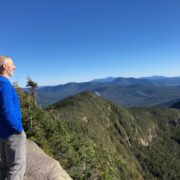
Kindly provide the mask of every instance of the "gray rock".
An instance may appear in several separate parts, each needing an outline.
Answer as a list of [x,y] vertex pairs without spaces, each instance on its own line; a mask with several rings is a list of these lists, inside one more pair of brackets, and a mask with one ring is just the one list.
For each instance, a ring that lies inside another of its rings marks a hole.
[[27,140],[27,163],[26,172],[24,180],[72,180],[72,179],[65,171],[60,165],[58,161],[55,160],[46,154],[45,154],[43,150],[36,145],[37,144],[29,140]]

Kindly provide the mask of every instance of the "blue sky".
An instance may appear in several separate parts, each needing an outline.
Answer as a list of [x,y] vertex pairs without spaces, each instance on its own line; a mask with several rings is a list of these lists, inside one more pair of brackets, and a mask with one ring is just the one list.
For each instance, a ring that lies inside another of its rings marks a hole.
[[88,81],[97,78],[102,78],[110,76],[137,77],[157,75],[172,76],[180,76],[180,0],[86,0],[32,0],[28,1],[22,0],[0,0],[0,54],[12,56],[17,68],[11,81],[18,81],[20,86],[25,86],[26,79],[28,75],[40,85],[47,85],[62,84],[73,81],[77,82]]

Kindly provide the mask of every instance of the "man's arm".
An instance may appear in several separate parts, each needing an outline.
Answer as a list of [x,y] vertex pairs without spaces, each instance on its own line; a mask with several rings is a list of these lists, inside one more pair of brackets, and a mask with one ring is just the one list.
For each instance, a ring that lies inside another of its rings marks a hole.
[[14,107],[13,98],[13,89],[11,84],[9,83],[4,83],[2,87],[0,89],[1,93],[0,94],[0,101],[2,109],[1,108],[4,119],[9,126],[16,131],[20,133],[22,132],[22,125],[21,121],[16,113],[16,108]]

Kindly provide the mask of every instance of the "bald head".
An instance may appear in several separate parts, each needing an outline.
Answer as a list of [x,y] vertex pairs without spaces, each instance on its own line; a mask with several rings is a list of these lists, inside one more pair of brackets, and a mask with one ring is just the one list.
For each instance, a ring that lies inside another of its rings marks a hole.
[[0,75],[4,76],[8,78],[10,78],[12,76],[15,69],[16,68],[11,57],[7,56],[0,56]]
[[8,56],[0,56],[0,66],[10,61],[12,62],[12,59]]

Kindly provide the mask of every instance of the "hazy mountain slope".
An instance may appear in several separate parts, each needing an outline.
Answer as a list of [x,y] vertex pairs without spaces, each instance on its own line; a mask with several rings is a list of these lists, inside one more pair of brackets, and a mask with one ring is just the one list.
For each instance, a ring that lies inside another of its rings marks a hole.
[[152,84],[142,85],[137,84],[137,85],[124,86],[112,85],[97,89],[96,91],[100,94],[105,98],[112,101],[118,103],[116,104],[122,105],[127,107],[138,106],[152,106],[165,103],[180,98],[180,88],[179,86],[171,87],[165,87],[153,85]]
[[170,107],[178,109],[180,109],[180,99],[179,101],[170,106]]
[[[107,99],[117,103],[117,104],[122,105],[126,107],[139,106],[151,106],[155,105],[168,106],[172,104],[177,101],[180,97],[180,86],[166,86],[162,83],[158,83],[161,79],[157,78],[148,79],[126,78],[116,78],[112,81],[108,81],[109,79],[100,80],[100,82],[97,80],[89,82],[83,83],[70,83],[63,85],[48,87],[42,87],[38,89],[38,104],[45,106],[52,104],[69,96],[74,95],[83,91],[89,91],[94,92],[102,96]],[[176,80],[172,79],[168,80],[170,84],[170,81],[178,83],[178,77]]]
[[139,84],[140,85],[144,84],[142,85],[147,85],[148,83],[148,85],[152,84],[152,85],[156,83],[152,83],[154,82],[148,79],[133,78],[126,78],[118,77],[120,78],[116,78],[112,83],[114,84],[123,86],[132,85]]
[[88,91],[86,90],[93,91],[98,88],[101,88],[105,86],[110,83],[89,82],[84,82],[86,83],[68,83],[64,85],[52,86],[47,87],[43,87],[39,89],[38,90],[37,95],[38,93],[38,104],[43,105],[41,106],[46,106],[56,102],[69,96],[74,95],[83,91]]
[[145,77],[141,79],[148,79],[152,81],[152,82],[160,85],[169,86],[180,86],[180,77],[169,77],[157,76],[154,76],[150,77]]

